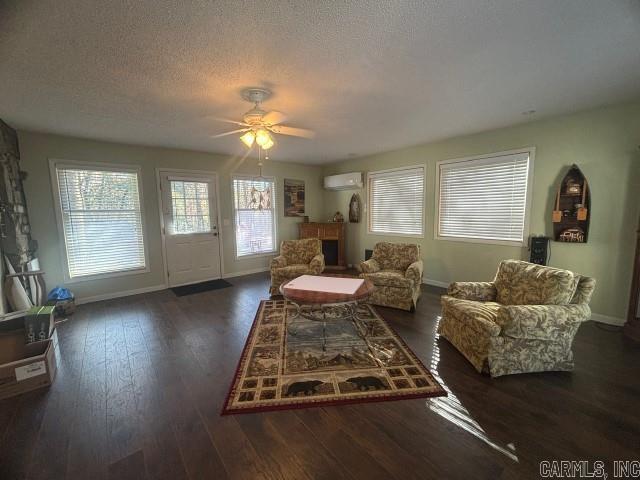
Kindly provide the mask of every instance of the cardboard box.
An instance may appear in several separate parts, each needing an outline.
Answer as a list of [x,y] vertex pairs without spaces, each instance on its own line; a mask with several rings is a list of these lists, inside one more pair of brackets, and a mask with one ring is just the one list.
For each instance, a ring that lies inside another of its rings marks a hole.
[[54,329],[54,306],[35,306],[28,311],[24,317],[24,327],[26,334],[26,343],[31,343],[48,339],[51,335]]
[[25,344],[25,331],[23,327],[22,329],[0,332],[0,399],[6,398],[51,385],[55,378],[59,353],[57,334],[55,330],[49,339]]

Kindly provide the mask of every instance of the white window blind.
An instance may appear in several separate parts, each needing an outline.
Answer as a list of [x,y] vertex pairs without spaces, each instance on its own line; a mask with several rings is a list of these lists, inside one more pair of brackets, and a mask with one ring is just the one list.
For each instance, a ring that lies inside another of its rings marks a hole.
[[420,236],[424,233],[424,166],[404,169],[368,173],[369,207],[369,229],[370,233],[397,235]]
[[529,194],[528,187],[530,164],[530,152],[509,154],[496,154],[496,156],[456,161],[440,162],[439,167],[439,197],[438,236],[444,238],[523,243],[525,235],[527,199]]
[[138,172],[130,170],[95,170],[75,167],[57,166],[56,171],[59,192],[61,219],[65,245],[69,277],[74,278],[100,274],[145,269],[146,265],[138,182]]
[[275,252],[275,237],[276,233],[275,226],[274,183],[271,179],[234,177],[233,184],[235,219],[236,253],[238,257],[255,254],[270,253]]

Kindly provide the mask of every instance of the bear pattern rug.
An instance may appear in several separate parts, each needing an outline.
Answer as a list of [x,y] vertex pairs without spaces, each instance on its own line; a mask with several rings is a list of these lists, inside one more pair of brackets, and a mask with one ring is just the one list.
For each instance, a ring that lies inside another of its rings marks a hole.
[[[439,396],[445,396],[446,392],[402,340],[370,305],[358,305],[358,323],[348,319],[332,318],[332,309],[328,310],[326,322],[310,320],[296,314],[295,306],[283,300],[266,300],[261,302],[236,371],[222,414],[231,414],[306,407]],[[335,315],[343,318],[344,312],[336,309]]]

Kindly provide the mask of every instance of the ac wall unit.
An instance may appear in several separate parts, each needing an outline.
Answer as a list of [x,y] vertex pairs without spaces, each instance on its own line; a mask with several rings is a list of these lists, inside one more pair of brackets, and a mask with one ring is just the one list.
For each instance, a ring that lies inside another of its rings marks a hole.
[[330,190],[338,190],[359,189],[363,187],[362,172],[353,172],[349,173],[329,176],[324,177],[324,188]]

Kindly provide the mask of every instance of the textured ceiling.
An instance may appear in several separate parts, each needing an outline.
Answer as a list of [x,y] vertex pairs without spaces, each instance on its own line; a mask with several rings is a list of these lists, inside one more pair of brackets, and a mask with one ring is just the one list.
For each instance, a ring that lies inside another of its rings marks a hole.
[[[238,154],[244,149],[236,136],[212,140],[210,135],[234,128],[211,118],[219,116],[237,119],[251,107],[238,94],[246,85],[271,87],[275,94],[263,107],[285,112],[290,118],[287,124],[316,130],[315,141],[279,136],[271,158],[308,163],[321,163],[483,130],[620,101],[640,96],[640,2],[636,0],[441,0],[384,2],[380,1],[291,1],[237,2],[140,0],[127,2],[76,0],[0,0],[0,118],[19,128],[130,143]],[[538,112],[526,118],[521,112],[533,109]]]

